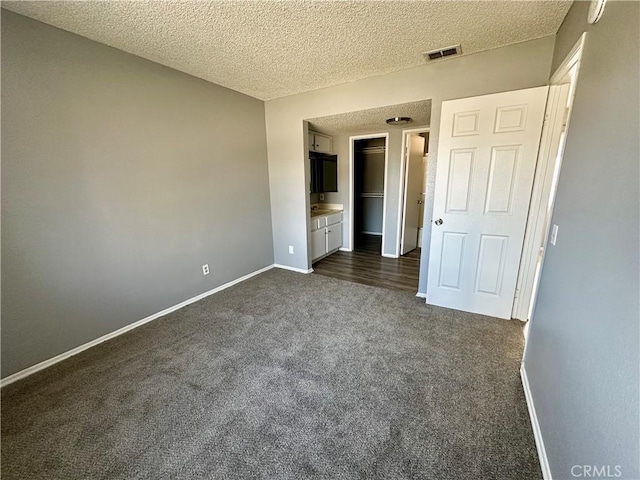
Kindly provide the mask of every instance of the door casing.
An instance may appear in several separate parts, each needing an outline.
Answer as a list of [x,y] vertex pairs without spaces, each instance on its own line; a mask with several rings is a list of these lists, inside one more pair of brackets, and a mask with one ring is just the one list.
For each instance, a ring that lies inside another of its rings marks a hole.
[[355,205],[354,198],[355,193],[354,178],[354,169],[355,153],[354,144],[356,140],[383,138],[385,139],[385,155],[384,176],[383,197],[382,235],[381,256],[390,256],[385,254],[386,234],[386,215],[388,199],[388,177],[389,133],[383,133],[371,134],[352,136],[349,137],[349,204],[350,210],[349,229],[349,246],[347,251],[353,251],[355,245],[354,241],[355,221],[355,214],[354,209]]
[[[563,85],[569,84],[568,97],[566,103],[566,117],[561,111],[547,112],[551,117],[556,112],[556,119],[563,119],[553,127],[556,132],[550,132],[548,137],[551,142],[555,133],[563,135],[554,153],[553,149],[548,156],[538,156],[538,169],[546,169],[553,172],[553,176],[536,178],[532,195],[532,201],[536,199],[536,195],[541,197],[536,203],[532,203],[528,220],[525,241],[521,261],[518,283],[519,295],[514,300],[512,317],[524,321],[530,320],[533,314],[541,269],[544,259],[549,234],[557,184],[560,173],[566,138],[570,125],[572,106],[579,74],[581,58],[587,36],[585,31],[552,76],[550,81],[551,89],[557,89]],[[528,335],[529,323],[524,327],[525,339]],[[545,145],[541,145],[542,153]]]

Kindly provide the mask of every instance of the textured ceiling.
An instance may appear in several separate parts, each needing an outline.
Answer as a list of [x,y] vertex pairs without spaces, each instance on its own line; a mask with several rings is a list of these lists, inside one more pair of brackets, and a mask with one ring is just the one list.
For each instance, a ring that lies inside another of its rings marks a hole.
[[423,65],[422,52],[459,43],[467,54],[555,34],[571,4],[571,0],[535,1],[325,1],[319,0],[265,1],[244,0],[206,1],[32,1],[2,2],[2,7],[258,98],[266,100]]
[[[399,129],[411,128],[413,126],[429,126],[431,114],[431,100],[420,101],[340,114],[316,118],[308,120],[312,130],[331,135],[347,134],[352,135],[377,131],[383,131],[394,128]],[[386,118],[408,116],[414,120],[410,124],[397,126],[390,126],[386,124]]]

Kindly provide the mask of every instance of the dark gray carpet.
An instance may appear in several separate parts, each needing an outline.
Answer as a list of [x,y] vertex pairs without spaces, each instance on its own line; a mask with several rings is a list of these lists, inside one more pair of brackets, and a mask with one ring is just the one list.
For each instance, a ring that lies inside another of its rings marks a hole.
[[272,270],[101,345],[2,390],[2,478],[7,479],[180,479],[184,478],[249,479],[539,479],[541,475],[518,370],[523,342],[519,324],[427,306],[410,294],[345,282],[327,277]]

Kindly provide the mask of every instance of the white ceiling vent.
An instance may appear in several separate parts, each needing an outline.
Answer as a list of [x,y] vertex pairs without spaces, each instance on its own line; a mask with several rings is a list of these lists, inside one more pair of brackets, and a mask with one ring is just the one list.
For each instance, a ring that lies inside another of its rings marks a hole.
[[447,47],[440,49],[430,51],[423,54],[423,55],[427,61],[431,61],[436,60],[455,55],[458,55],[462,53],[460,45],[455,45],[453,46]]

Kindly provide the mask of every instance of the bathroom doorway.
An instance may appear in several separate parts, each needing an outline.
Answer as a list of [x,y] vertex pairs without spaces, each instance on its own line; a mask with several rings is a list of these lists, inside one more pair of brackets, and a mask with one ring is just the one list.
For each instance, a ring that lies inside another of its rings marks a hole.
[[398,248],[400,255],[406,255],[417,249],[419,255],[422,242],[424,210],[427,199],[427,168],[428,160],[429,128],[403,130],[403,155],[401,167],[402,174],[401,181],[401,200],[399,204],[398,221],[400,234],[398,238],[399,243]]

